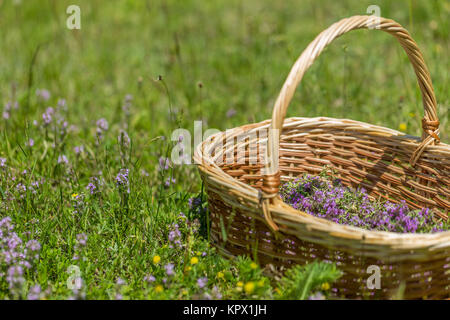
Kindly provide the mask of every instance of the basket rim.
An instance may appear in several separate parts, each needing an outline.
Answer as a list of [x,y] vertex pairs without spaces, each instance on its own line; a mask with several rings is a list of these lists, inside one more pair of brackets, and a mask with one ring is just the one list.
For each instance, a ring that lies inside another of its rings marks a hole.
[[[277,197],[279,200],[276,205],[271,203],[269,207],[273,220],[278,224],[290,223],[303,225],[307,228],[328,233],[331,237],[353,239],[370,245],[388,245],[403,249],[436,248],[450,247],[450,231],[431,233],[400,233],[385,231],[363,229],[352,225],[345,225],[311,215],[300,210],[295,209],[283,202],[278,193]],[[234,178],[219,167],[209,155],[202,152],[203,148],[206,144],[219,137],[231,134],[237,130],[251,130],[264,128],[270,126],[271,120],[267,119],[256,123],[240,126],[213,134],[199,144],[195,149],[194,162],[201,172],[215,181],[232,189],[256,204],[259,202],[260,190]],[[340,124],[344,127],[350,125],[355,125],[359,132],[364,131],[368,134],[385,134],[389,136],[395,136],[405,138],[404,142],[415,146],[420,143],[420,138],[396,130],[359,121],[348,119],[341,119],[326,117],[291,117],[284,120],[283,129],[301,124],[305,125],[318,122]],[[429,145],[424,153],[441,151],[450,156],[450,146],[442,141],[438,145]]]

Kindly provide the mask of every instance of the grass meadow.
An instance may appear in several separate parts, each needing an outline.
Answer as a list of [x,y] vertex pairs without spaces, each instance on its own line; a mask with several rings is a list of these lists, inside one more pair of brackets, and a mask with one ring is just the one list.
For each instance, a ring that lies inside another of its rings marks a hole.
[[[379,5],[382,16],[396,20],[409,30],[421,49],[431,74],[438,103],[442,141],[449,143],[449,59],[450,1],[340,1],[316,0],[288,1],[231,0],[227,1],[173,0],[138,1],[60,0],[0,0],[0,200],[0,299],[313,299],[330,297],[330,284],[341,275],[336,266],[319,263],[291,269],[284,276],[271,274],[249,258],[224,259],[208,242],[206,203],[200,178],[194,165],[175,165],[168,159],[175,142],[170,137],[177,127],[194,131],[194,121],[202,121],[203,130],[213,128],[221,130],[268,119],[276,97],[294,61],[317,34],[339,19],[366,12],[368,5]],[[382,31],[356,31],[335,41],[308,71],[292,102],[288,116],[349,118],[384,126],[420,136],[423,111],[418,85],[407,57],[396,40]],[[81,30],[68,30],[66,7],[75,3],[81,8]]]

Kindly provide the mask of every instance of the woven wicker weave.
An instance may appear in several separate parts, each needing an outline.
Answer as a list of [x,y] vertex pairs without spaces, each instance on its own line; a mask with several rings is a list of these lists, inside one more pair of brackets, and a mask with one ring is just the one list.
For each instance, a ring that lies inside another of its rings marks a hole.
[[[429,73],[420,51],[415,42],[400,24],[381,17],[376,28],[395,36],[407,54],[416,74],[422,95],[424,110],[422,138],[406,135],[398,131],[353,120],[326,118],[285,118],[287,108],[297,87],[306,71],[330,42],[348,31],[373,27],[373,18],[369,16],[356,16],[337,22],[317,36],[296,61],[275,103],[272,119],[259,123],[244,126],[213,135],[196,148],[195,159],[206,186],[211,217],[211,237],[214,244],[223,255],[232,256],[244,254],[257,258],[260,263],[286,266],[308,263],[317,259],[334,262],[345,273],[333,289],[336,295],[351,298],[388,298],[397,293],[398,288],[404,287],[404,298],[448,298],[450,294],[450,232],[427,234],[404,234],[365,230],[356,227],[342,225],[295,210],[283,202],[278,195],[279,181],[287,181],[305,173],[317,174],[326,166],[334,168],[345,185],[355,188],[362,185],[373,198],[383,198],[395,202],[403,200],[412,208],[429,207],[436,216],[447,219],[450,207],[450,146],[439,140],[439,123],[436,112],[436,101]],[[367,285],[368,274],[367,267],[375,264],[381,268],[381,289],[369,289]],[[261,133],[265,129],[271,129],[266,137]],[[238,139],[243,132],[249,139]]]

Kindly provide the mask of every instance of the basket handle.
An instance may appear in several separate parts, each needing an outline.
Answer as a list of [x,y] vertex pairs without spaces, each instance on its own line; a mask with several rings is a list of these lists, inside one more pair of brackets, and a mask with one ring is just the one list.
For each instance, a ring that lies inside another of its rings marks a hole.
[[[280,182],[280,173],[278,169],[278,149],[280,134],[288,106],[300,81],[307,70],[328,44],[345,33],[355,29],[376,28],[389,33],[396,37],[405,51],[414,69],[420,87],[424,109],[424,117],[422,121],[423,132],[421,144],[412,155],[410,162],[414,166],[428,144],[439,143],[439,123],[436,110],[436,100],[429,72],[426,66],[422,55],[416,43],[402,26],[393,20],[371,16],[353,16],[335,23],[318,35],[308,46],[294,64],[279,94],[274,106],[266,153],[267,160],[263,177],[262,196],[265,201],[265,214],[267,222],[274,228],[274,224],[267,209],[267,200],[274,197],[278,194]],[[377,18],[378,26],[373,24]]]

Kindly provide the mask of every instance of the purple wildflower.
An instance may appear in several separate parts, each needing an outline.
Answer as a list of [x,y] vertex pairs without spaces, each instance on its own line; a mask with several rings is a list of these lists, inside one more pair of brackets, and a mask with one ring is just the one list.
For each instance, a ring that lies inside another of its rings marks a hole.
[[78,155],[84,152],[84,146],[82,145],[78,146],[75,146],[74,149],[75,154]]
[[69,163],[67,157],[64,155],[60,155],[58,158],[57,162],[59,163],[57,164],[65,164],[67,165]]
[[86,188],[88,191],[89,189],[90,194],[94,194],[96,189],[98,188],[92,183],[89,183]]
[[199,288],[203,288],[207,285],[208,281],[208,278],[206,277],[202,277],[198,279],[197,280],[197,284]]
[[168,170],[170,165],[170,160],[168,158],[164,157],[160,157],[159,160],[159,170],[161,171]]
[[102,131],[107,131],[109,127],[108,122],[107,123],[106,119],[102,118],[100,119],[96,122],[97,128],[101,130]]
[[18,294],[22,288],[23,283],[25,282],[25,278],[23,276],[23,272],[24,274],[23,268],[20,266],[10,266],[7,272],[6,280],[9,284],[9,288],[13,293]]
[[36,91],[36,95],[39,99],[43,101],[47,101],[49,100],[51,96],[50,92],[46,89],[37,89]]
[[144,277],[144,281],[148,282],[149,283],[153,282],[157,279],[152,275],[148,275]]
[[96,122],[97,127],[96,129],[97,137],[99,141],[103,139],[104,132],[105,132],[108,130],[109,126],[107,121],[103,117]]
[[79,247],[85,247],[87,245],[87,241],[88,237],[86,234],[82,233],[81,234],[77,234],[76,239],[77,239],[77,243]]
[[171,184],[176,182],[176,179],[172,177],[171,179],[170,177],[166,179],[165,184],[166,187],[169,187]]
[[42,118],[44,122],[44,126],[48,126],[52,121],[54,113],[54,109],[52,107],[48,107],[45,112],[42,116]]
[[167,275],[170,276],[174,275],[174,264],[170,263],[168,265],[167,263],[164,267]]
[[404,200],[399,203],[372,201],[364,189],[352,190],[342,185],[341,181],[336,179],[332,182],[322,178],[306,175],[301,179],[297,179],[293,181],[285,183],[281,188],[280,192],[282,199],[296,209],[302,210],[312,215],[338,223],[357,226],[364,229],[406,233],[427,232],[445,229],[443,224],[433,220],[433,215],[429,210],[425,208],[421,210],[410,210]]
[[126,189],[127,193],[130,193],[129,184],[129,169],[123,168],[122,170],[121,168],[115,179],[117,187],[121,190]]
[[40,299],[41,291],[41,287],[38,285],[34,285],[36,286],[31,287],[28,293],[27,299],[30,300],[38,300]]

